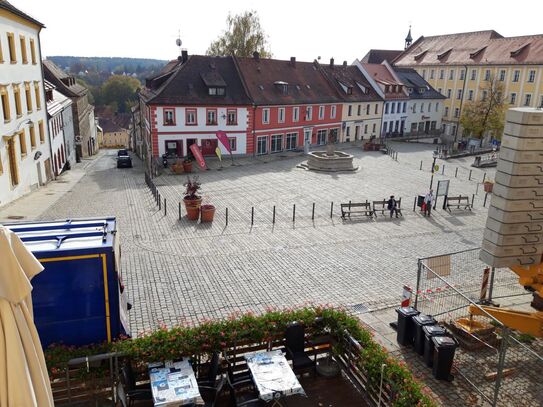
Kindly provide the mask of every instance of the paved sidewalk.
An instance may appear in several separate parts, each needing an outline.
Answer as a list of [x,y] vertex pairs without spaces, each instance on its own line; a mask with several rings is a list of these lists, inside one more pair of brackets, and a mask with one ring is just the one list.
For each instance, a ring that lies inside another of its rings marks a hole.
[[65,172],[58,177],[44,186],[4,206],[0,207],[0,222],[12,222],[20,220],[32,220],[36,219],[62,198],[71,192],[72,188],[86,175],[88,170],[102,157],[107,153],[102,149],[93,157],[82,159],[82,161],[73,165],[71,170]]

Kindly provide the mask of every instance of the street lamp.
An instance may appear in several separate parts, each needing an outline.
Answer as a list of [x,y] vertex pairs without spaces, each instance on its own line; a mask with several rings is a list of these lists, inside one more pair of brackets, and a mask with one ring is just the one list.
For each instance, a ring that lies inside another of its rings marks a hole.
[[432,188],[434,175],[435,169],[436,159],[437,159],[439,154],[437,150],[434,150],[433,155],[433,162],[431,172],[431,178],[430,185],[429,189],[431,190]]

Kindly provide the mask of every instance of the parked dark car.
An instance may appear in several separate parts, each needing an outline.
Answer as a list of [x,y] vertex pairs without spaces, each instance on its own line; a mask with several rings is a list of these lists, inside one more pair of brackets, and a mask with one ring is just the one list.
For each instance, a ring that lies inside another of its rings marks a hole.
[[117,158],[117,168],[124,168],[122,167],[132,168],[132,161],[126,149],[123,149],[118,151]]

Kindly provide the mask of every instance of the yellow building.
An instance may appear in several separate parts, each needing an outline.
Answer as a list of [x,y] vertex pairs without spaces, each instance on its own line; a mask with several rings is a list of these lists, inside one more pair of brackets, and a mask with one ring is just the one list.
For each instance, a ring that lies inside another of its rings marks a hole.
[[129,134],[127,130],[121,127],[115,123],[112,119],[106,118],[99,118],[99,127],[98,136],[99,148],[129,148]]
[[484,92],[485,82],[493,77],[503,85],[505,102],[511,107],[527,106],[536,107],[543,105],[543,35],[537,35],[514,37],[503,37],[494,30],[427,37],[421,37],[400,54],[393,62],[396,66],[413,68],[437,90],[448,98],[444,101],[443,126],[445,133],[459,137],[462,133],[459,124],[459,119],[466,102],[479,100],[485,97]]

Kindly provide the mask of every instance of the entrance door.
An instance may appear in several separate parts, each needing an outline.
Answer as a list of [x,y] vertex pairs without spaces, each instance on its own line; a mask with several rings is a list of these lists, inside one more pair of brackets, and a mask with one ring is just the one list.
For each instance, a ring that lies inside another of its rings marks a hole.
[[203,139],[202,142],[202,148],[201,148],[203,156],[208,156],[215,155],[215,149],[217,148],[218,144],[218,140],[214,139]]
[[428,134],[429,134],[430,130],[430,121],[426,121],[425,124],[425,133]]
[[47,182],[51,181],[52,177],[51,166],[51,159],[49,158],[44,161],[44,165],[45,169],[46,177]]
[[311,142],[311,129],[304,129],[304,153],[307,154],[309,153],[309,150]]
[[40,162],[37,162],[36,165],[38,178],[38,182],[39,186],[42,186],[43,184],[43,176],[42,174]]

